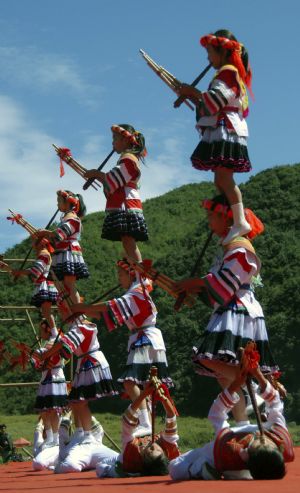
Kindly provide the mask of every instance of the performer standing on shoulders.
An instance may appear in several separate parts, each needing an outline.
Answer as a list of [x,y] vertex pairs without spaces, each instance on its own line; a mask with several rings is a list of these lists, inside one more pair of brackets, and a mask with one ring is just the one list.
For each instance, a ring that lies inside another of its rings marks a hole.
[[114,241],[122,241],[123,246],[128,256],[133,258],[138,262],[142,260],[141,254],[136,242],[139,241],[146,241],[148,237],[147,227],[144,218],[142,206],[138,190],[138,183],[141,174],[140,167],[140,163],[146,155],[145,141],[144,136],[130,125],[125,124],[111,126],[113,137],[113,148],[120,156],[116,166],[107,173],[93,169],[85,172],[85,178],[95,178],[103,183],[104,192],[107,199],[106,206],[106,215],[103,226],[102,233],[102,238]]
[[52,260],[51,259],[51,255],[54,251],[53,247],[46,238],[33,240],[33,247],[36,251],[37,255],[37,259],[34,263],[31,268],[22,270],[15,270],[12,272],[14,276],[29,276],[36,286],[31,300],[31,304],[41,309],[42,317],[46,319],[51,329],[55,329],[55,321],[53,316],[51,313],[51,306],[56,303],[58,295],[57,291],[51,278],[51,274],[49,275]]
[[215,185],[220,192],[226,195],[233,214],[233,225],[223,241],[225,245],[237,236],[247,234],[250,230],[250,226],[245,217],[241,192],[234,180],[233,173],[238,172],[247,172],[251,170],[251,165],[248,154],[247,145],[248,129],[245,119],[248,113],[248,101],[246,87],[251,91],[251,83],[252,75],[248,60],[248,53],[244,46],[227,30],[219,30],[213,34],[203,36],[200,40],[201,45],[207,49],[208,59],[217,72],[206,92],[201,92],[194,87],[184,84],[178,89],[179,94],[193,101],[197,106],[197,127],[201,136],[201,141],[191,156],[191,160],[194,167],[201,170],[212,170],[215,175]]
[[[197,373],[217,378],[222,388],[227,388],[237,375],[239,362],[237,355],[238,348],[245,345],[250,340],[255,340],[260,355],[262,372],[267,373],[278,371],[270,351],[266,326],[262,309],[254,294],[255,277],[259,275],[261,264],[250,241],[264,230],[263,225],[250,209],[246,209],[247,219],[251,226],[251,232],[247,235],[236,238],[229,244],[222,247],[223,253],[204,277],[185,279],[177,283],[177,292],[199,293],[200,297],[208,304],[213,307],[213,313],[198,346],[195,350],[194,361]],[[217,196],[210,200],[204,200],[203,205],[207,212],[210,229],[222,240],[227,234],[232,224],[232,211],[224,196]],[[247,420],[244,398],[240,389],[239,394],[240,398],[233,409],[234,418],[238,422]]]
[[48,351],[53,345],[57,338],[58,332],[56,328],[52,329],[45,318],[40,324],[40,336],[42,340],[46,341],[45,347],[35,350],[31,358],[32,362],[36,369],[42,371],[42,375],[36,398],[35,408],[40,414],[44,425],[46,436],[43,447],[49,447],[58,446],[58,431],[61,411],[66,407],[67,401],[67,389],[65,377],[63,369],[64,361],[60,355],[54,355],[49,361],[49,368],[44,368],[40,361],[40,356]]
[[[102,314],[110,332],[118,326],[126,324],[132,334],[128,342],[128,357],[124,374],[117,380],[122,383],[131,400],[134,401],[140,394],[143,387],[149,380],[150,366],[155,365],[158,370],[158,378],[170,387],[174,384],[168,374],[166,350],[161,331],[156,326],[157,310],[149,294],[152,289],[151,281],[141,279],[124,259],[117,262],[119,283],[127,291],[124,295],[118,298],[92,305],[78,304],[71,307],[74,312],[82,312],[92,317],[99,318]],[[135,432],[140,435],[152,432],[146,402],[142,400],[140,404],[139,415],[139,427]]]
[[53,347],[47,352],[42,355],[44,361],[55,354],[58,354],[65,359],[69,359],[73,353],[77,356],[77,366],[68,399],[68,404],[73,413],[76,429],[74,435],[73,446],[77,443],[92,443],[94,439],[92,432],[92,416],[88,405],[89,401],[100,399],[100,398],[117,394],[113,384],[109,365],[103,353],[100,349],[100,345],[97,336],[97,326],[82,316],[69,323],[69,329]]
[[64,284],[70,295],[72,301],[75,303],[80,301],[80,297],[76,287],[76,280],[89,277],[89,273],[83,258],[81,248],[79,242],[80,234],[82,229],[81,218],[85,215],[86,209],[81,195],[65,190],[59,190],[57,193],[57,203],[59,210],[63,213],[61,220],[55,231],[41,230],[38,231],[38,236],[48,238],[54,245],[55,250],[52,258],[53,260],[52,267],[58,279],[63,280]]

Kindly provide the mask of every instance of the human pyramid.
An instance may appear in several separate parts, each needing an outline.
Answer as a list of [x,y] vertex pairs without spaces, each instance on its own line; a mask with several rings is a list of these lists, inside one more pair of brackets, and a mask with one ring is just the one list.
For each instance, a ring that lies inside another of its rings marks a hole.
[[[210,64],[216,71],[207,91],[201,92],[192,85],[176,83],[177,105],[184,101],[195,106],[200,142],[190,158],[195,169],[213,171],[219,195],[203,200],[211,232],[219,237],[222,253],[205,276],[189,278],[176,282],[154,269],[148,261],[144,261],[137,243],[149,239],[138,187],[146,149],[144,135],[128,124],[116,124],[111,126],[113,151],[120,155],[116,164],[108,173],[99,169],[86,170],[73,159],[68,149],[55,148],[61,160],[61,175],[65,161],[86,180],[86,186],[102,187],[106,198],[106,214],[102,231],[102,239],[122,242],[125,258],[116,262],[119,284],[125,292],[122,296],[89,304],[82,303],[75,281],[90,276],[78,242],[85,208],[82,196],[65,189],[57,191],[57,205],[62,214],[61,220],[55,230],[34,228],[19,214],[12,212],[12,219],[27,229],[32,236],[37,259],[30,269],[11,272],[16,276],[29,275],[35,285],[32,303],[41,308],[40,338],[47,342],[43,348],[31,352],[30,357],[35,366],[42,374],[35,405],[41,417],[35,433],[35,448],[34,469],[52,468],[58,473],[95,469],[99,477],[119,477],[129,475],[171,475],[172,479],[215,479],[230,478],[279,479],[285,475],[285,463],[294,460],[293,445],[283,415],[284,389],[275,379],[278,368],[271,354],[263,312],[254,294],[254,281],[259,275],[261,264],[252,244],[253,239],[263,231],[264,225],[250,209],[244,209],[241,193],[234,180],[234,172],[248,172],[251,168],[247,147],[248,88],[251,94],[251,72],[245,47],[226,29],[200,38],[200,43],[207,51]],[[181,454],[177,444],[179,438],[176,421],[177,412],[168,390],[174,386],[168,370],[165,346],[161,330],[156,327],[157,309],[150,295],[155,282],[180,302],[191,307],[198,297],[212,308],[212,315],[192,358],[197,374],[215,377],[223,389],[213,403],[208,415],[215,429],[215,439],[203,447]],[[122,416],[122,449],[119,453],[102,444],[103,428],[91,415],[89,401],[118,394],[108,364],[99,344],[96,324],[88,319],[103,318],[109,332],[124,324],[129,328],[128,357],[124,371],[118,379],[132,402]],[[166,412],[165,429],[156,435],[154,428],[153,409],[156,400],[160,400]],[[63,366],[74,353],[79,361],[68,393]],[[251,425],[248,416],[246,387],[251,394],[259,425]],[[50,308],[56,302],[65,332],[58,330]],[[257,404],[265,405],[265,423],[261,422]],[[70,408],[75,429],[70,438],[70,414],[62,414]],[[230,427],[227,420],[231,411],[236,426]],[[150,371],[153,365],[158,373],[153,376]]]

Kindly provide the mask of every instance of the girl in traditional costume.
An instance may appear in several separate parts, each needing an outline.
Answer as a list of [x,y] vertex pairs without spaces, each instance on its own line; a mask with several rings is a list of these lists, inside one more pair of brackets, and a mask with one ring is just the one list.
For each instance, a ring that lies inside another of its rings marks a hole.
[[97,326],[83,316],[69,322],[68,331],[60,337],[60,341],[55,344],[48,352],[43,355],[43,360],[47,359],[55,354],[59,355],[65,359],[70,359],[74,353],[77,358],[77,365],[68,398],[68,405],[72,410],[76,428],[72,440],[72,445],[79,443],[91,443],[95,441],[92,431],[92,416],[89,407],[89,402],[93,400],[97,400],[103,397],[112,396],[117,394],[113,383],[109,365],[100,347],[97,335],[98,333]]
[[[222,246],[223,253],[204,277],[187,279],[177,283],[177,292],[185,291],[199,294],[202,300],[213,307],[213,313],[199,344],[195,351],[194,361],[197,373],[217,378],[222,388],[226,388],[235,378],[239,365],[238,351],[240,347],[244,347],[249,340],[255,341],[260,355],[260,367],[264,374],[271,374],[278,370],[270,350],[264,316],[261,306],[255,297],[254,292],[255,281],[260,271],[261,263],[251,242],[258,234],[262,233],[264,226],[250,209],[245,209],[246,217],[251,227],[251,231],[246,235],[236,238],[226,245]],[[224,196],[218,196],[210,200],[204,200],[203,205],[207,212],[210,229],[222,240],[227,234],[232,224],[232,212],[229,204]],[[241,399],[234,409],[234,416],[237,421],[242,421],[246,420],[245,409],[245,402],[241,392]]]
[[58,431],[61,411],[67,406],[67,389],[65,377],[63,369],[64,362],[61,356],[57,354],[52,356],[49,360],[48,368],[44,368],[39,358],[49,350],[58,339],[58,332],[56,328],[52,329],[45,318],[40,325],[40,338],[47,342],[43,348],[35,350],[31,357],[31,361],[37,370],[42,371],[42,375],[38,390],[34,408],[40,413],[42,418],[46,435],[43,447],[50,447],[58,445]]
[[[157,310],[149,294],[152,289],[151,282],[140,278],[125,260],[117,261],[119,282],[126,292],[123,296],[93,305],[77,304],[71,308],[76,312],[83,312],[92,317],[98,318],[102,315],[110,332],[118,326],[127,325],[131,333],[128,343],[128,357],[125,370],[118,380],[124,387],[132,402],[140,395],[141,389],[149,380],[150,367],[154,364],[158,369],[158,378],[170,388],[173,384],[168,374],[166,354],[166,350],[161,331],[156,326]],[[139,415],[140,428],[136,433],[150,433],[151,429],[145,400],[140,406]]]
[[138,241],[146,241],[148,237],[147,227],[144,218],[142,204],[138,190],[138,183],[141,175],[140,164],[146,154],[145,141],[144,136],[130,125],[125,124],[111,126],[113,137],[113,148],[120,156],[116,166],[107,173],[96,170],[90,170],[85,173],[85,178],[95,178],[103,183],[104,192],[107,199],[106,206],[106,215],[103,226],[102,233],[102,238],[114,241],[121,241],[128,257],[134,258],[137,261],[141,261],[141,254],[136,243]]
[[213,171],[215,175],[215,184],[219,191],[227,196],[233,215],[233,224],[223,241],[224,244],[228,244],[235,237],[246,234],[250,231],[250,226],[245,217],[241,192],[234,180],[234,173],[251,171],[251,165],[248,154],[247,145],[248,129],[245,119],[248,113],[247,87],[251,91],[251,83],[252,75],[248,60],[248,53],[244,46],[227,30],[220,30],[213,34],[203,36],[200,40],[201,45],[207,49],[209,61],[217,71],[206,92],[201,92],[194,87],[184,84],[179,88],[179,93],[192,101],[197,107],[197,127],[202,139],[190,158],[195,169]]
[[81,195],[65,190],[59,190],[57,193],[57,203],[59,209],[62,213],[61,221],[54,231],[43,230],[39,230],[38,236],[44,236],[50,240],[54,246],[55,250],[52,257],[52,267],[55,274],[58,279],[63,281],[66,288],[70,294],[71,299],[74,303],[80,301],[80,297],[76,287],[76,279],[87,278],[89,275],[88,269],[84,261],[82,254],[82,250],[79,243],[80,234],[82,230],[81,218],[85,215],[86,209]]
[[46,319],[51,329],[55,329],[55,321],[53,316],[51,313],[51,309],[52,305],[56,304],[58,294],[50,274],[49,273],[52,261],[51,258],[51,254],[54,250],[48,239],[44,238],[42,239],[34,240],[33,247],[36,251],[37,255],[37,259],[29,269],[19,270],[15,270],[12,272],[14,276],[29,276],[34,283],[35,287],[30,304],[35,306],[41,309],[42,317]]

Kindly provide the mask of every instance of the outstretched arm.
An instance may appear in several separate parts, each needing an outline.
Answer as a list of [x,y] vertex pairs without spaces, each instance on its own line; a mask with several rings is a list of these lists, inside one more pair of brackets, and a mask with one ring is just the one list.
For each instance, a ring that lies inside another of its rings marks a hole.
[[71,309],[72,313],[83,313],[91,317],[96,318],[100,318],[102,313],[108,311],[107,305],[105,303],[91,304],[92,305],[81,303],[77,303],[73,305],[72,305]]

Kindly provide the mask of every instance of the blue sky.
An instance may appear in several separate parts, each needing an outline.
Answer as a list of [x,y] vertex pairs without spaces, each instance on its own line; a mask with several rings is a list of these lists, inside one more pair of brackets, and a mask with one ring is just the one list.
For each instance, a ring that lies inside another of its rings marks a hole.
[[[68,167],[64,178],[59,178],[58,160],[52,148],[51,143],[71,148],[74,157],[88,168],[96,167],[111,150],[111,123],[130,123],[145,134],[149,155],[142,174],[141,193],[143,199],[159,195],[182,184],[213,179],[212,174],[193,170],[188,159],[199,139],[194,127],[194,113],[184,106],[173,110],[174,95],[146,65],[139,53],[140,48],[184,82],[191,82],[207,64],[206,52],[199,44],[199,36],[222,28],[229,28],[248,49],[253,72],[253,88],[255,99],[251,104],[248,122],[250,131],[249,150],[253,165],[252,174],[273,166],[299,162],[298,142],[299,114],[296,94],[299,78],[299,2],[295,0],[281,2],[274,0],[243,2],[234,0],[207,2],[200,0],[154,0],[150,1],[62,0],[45,1],[35,0],[0,0],[0,160],[1,182],[0,221],[0,253],[27,236],[21,228],[6,221],[8,207],[21,213],[35,226],[43,228],[56,209],[56,190],[63,187],[79,193],[84,182]],[[105,203],[101,193],[91,189],[83,193],[89,212],[103,209]],[[205,90],[213,74],[212,70],[198,86]],[[250,174],[243,174],[240,179],[246,181]],[[106,169],[115,164],[112,159]]]

